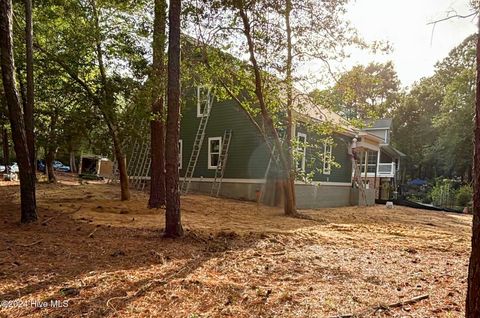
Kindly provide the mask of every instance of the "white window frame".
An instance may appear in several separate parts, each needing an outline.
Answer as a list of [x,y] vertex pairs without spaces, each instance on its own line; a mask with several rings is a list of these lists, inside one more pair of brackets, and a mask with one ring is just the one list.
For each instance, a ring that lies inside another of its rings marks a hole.
[[182,169],[183,155],[183,140],[181,139],[179,139],[179,163],[178,168],[179,170]]
[[[300,142],[299,138],[302,137],[304,138],[304,144],[300,146],[300,144],[297,147],[297,153],[301,153],[302,151],[300,150],[303,150],[303,153],[301,159],[301,169],[304,173],[305,172],[306,160],[306,151],[307,135],[304,133],[298,132],[297,135],[297,141],[299,144]],[[296,166],[297,167],[298,167],[297,163]]]
[[197,112],[197,117],[199,118],[204,116],[204,115],[201,111],[201,98],[200,100],[202,90],[207,90],[207,98],[209,89],[207,86],[197,86],[196,91]]
[[323,164],[323,174],[326,175],[330,175],[331,173],[331,164],[333,147],[331,144],[324,143]]
[[209,137],[208,140],[208,169],[217,169],[217,165],[213,166],[211,160],[211,155],[213,154],[217,154],[216,152],[214,153],[211,152],[211,141],[218,140],[219,142],[219,150],[218,155],[220,160],[220,156],[222,149],[222,137]]

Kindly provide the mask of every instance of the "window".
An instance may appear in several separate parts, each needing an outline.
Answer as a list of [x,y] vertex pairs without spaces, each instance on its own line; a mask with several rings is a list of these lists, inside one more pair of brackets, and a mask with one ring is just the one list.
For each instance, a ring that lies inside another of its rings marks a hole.
[[220,156],[221,149],[221,145],[222,137],[211,137],[209,138],[208,139],[208,169],[216,169],[218,165]]
[[368,161],[367,172],[370,173],[375,173],[376,169],[377,161],[377,156],[378,156],[377,152],[373,151],[368,151]]
[[298,144],[297,148],[296,165],[297,170],[303,171],[304,172],[305,171],[306,151],[306,143],[307,139],[306,138],[306,134],[302,133],[297,133],[297,138]]
[[323,165],[323,174],[328,175],[332,174],[331,173],[331,168],[332,152],[333,146],[330,144],[328,144],[324,143]]
[[210,89],[204,86],[197,86],[197,117],[203,117],[204,114],[210,98]]
[[[378,152],[374,151],[368,151],[367,154],[367,173],[375,173],[377,165],[377,162]],[[365,159],[364,156],[361,165],[361,172],[364,173],[365,173]]]
[[179,169],[182,169],[183,153],[183,142],[181,138],[179,141]]

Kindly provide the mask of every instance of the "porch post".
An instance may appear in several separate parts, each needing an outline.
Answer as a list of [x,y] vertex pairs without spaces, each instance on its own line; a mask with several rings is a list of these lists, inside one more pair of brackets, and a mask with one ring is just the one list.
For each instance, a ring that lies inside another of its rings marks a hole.
[[368,175],[368,150],[365,150],[365,164],[364,162],[365,172],[364,178],[365,188],[366,188],[367,181]]
[[[377,159],[375,168],[374,185],[375,197],[377,197],[377,193],[376,189],[377,183],[377,176],[379,163],[380,155],[380,148],[377,154]],[[378,196],[378,199],[380,199],[380,196]]]

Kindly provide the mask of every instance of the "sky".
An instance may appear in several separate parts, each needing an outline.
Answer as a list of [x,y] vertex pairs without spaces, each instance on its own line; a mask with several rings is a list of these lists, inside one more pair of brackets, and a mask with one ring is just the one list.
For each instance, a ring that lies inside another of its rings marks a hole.
[[356,64],[367,64],[372,61],[382,62],[392,60],[394,64],[403,87],[408,87],[421,78],[433,75],[435,63],[447,56],[451,49],[458,45],[468,36],[476,32],[476,21],[471,18],[465,19],[459,19],[455,18],[435,24],[435,28],[427,23],[455,14],[464,15],[470,13],[469,0],[355,0],[349,5],[347,16],[362,37],[370,41],[379,40],[388,41],[393,47],[393,52],[386,55],[376,55],[366,52],[356,52],[346,61],[336,67],[339,70],[347,70]]

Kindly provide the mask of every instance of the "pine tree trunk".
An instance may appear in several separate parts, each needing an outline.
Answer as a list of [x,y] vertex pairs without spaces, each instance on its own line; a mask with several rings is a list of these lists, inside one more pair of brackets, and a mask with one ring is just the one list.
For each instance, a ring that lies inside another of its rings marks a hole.
[[98,13],[96,5],[96,0],[92,0],[90,3],[92,7],[95,27],[96,54],[102,87],[103,94],[103,98],[102,102],[99,106],[112,138],[115,156],[118,166],[121,191],[121,200],[125,201],[130,199],[129,183],[127,169],[126,157],[124,153],[118,136],[117,125],[114,106],[114,95],[110,84],[108,80],[103,58],[102,43]]
[[287,50],[286,73],[287,104],[287,121],[285,145],[288,168],[288,177],[285,181],[284,188],[285,194],[284,211],[286,215],[294,215],[298,212],[296,210],[295,193],[295,172],[293,168],[293,159],[292,138],[297,138],[292,135],[293,125],[293,117],[292,113],[293,105],[293,84],[292,71],[293,65],[292,40],[290,18],[292,7],[291,0],[286,0],[285,17],[287,40]]
[[167,118],[166,147],[166,190],[167,194],[166,203],[166,214],[165,237],[177,237],[183,235],[183,230],[181,222],[180,199],[179,188],[179,172],[178,168],[179,158],[179,149],[178,147],[179,137],[180,94],[180,26],[181,0],[171,0],[169,10],[168,71],[167,98],[168,113]]
[[130,199],[130,195],[128,178],[126,158],[121,148],[118,140],[115,135],[114,141],[114,145],[115,157],[116,157],[118,166],[120,183],[121,191],[121,200],[123,201],[127,201]]
[[55,158],[55,152],[53,144],[48,146],[48,151],[46,157],[45,163],[46,167],[45,167],[47,175],[48,181],[50,183],[56,183],[56,178],[53,166],[53,162]]
[[69,161],[71,172],[76,173],[77,173],[76,160],[75,156],[75,152],[72,150],[68,153],[70,153],[69,157]]
[[56,180],[55,172],[53,166],[53,162],[55,158],[57,150],[57,140],[56,131],[57,123],[59,115],[57,109],[54,109],[50,116],[50,124],[48,138],[48,146],[46,147],[47,151],[45,162],[46,167],[45,168],[47,174],[48,182],[51,183],[56,183],[57,179]]
[[155,0],[155,14],[153,40],[153,50],[152,95],[153,99],[152,106],[151,135],[151,172],[150,195],[148,205],[149,208],[159,208],[165,205],[166,198],[165,177],[165,136],[164,113],[164,92],[165,94],[164,76],[165,70],[164,57],[166,37],[166,0]]
[[32,8],[32,0],[25,0],[25,13],[26,27],[25,31],[26,35],[26,70],[27,76],[26,99],[24,113],[25,128],[30,161],[31,163],[32,174],[36,177],[35,143],[34,128],[34,85],[33,62],[33,31]]
[[9,143],[8,130],[6,127],[2,127],[2,137],[3,155],[3,159],[5,167],[5,169],[4,173],[9,173]]
[[480,317],[480,17],[479,19],[479,33],[477,33],[477,49],[476,53],[477,69],[476,92],[475,122],[474,165],[474,186],[473,209],[472,243],[472,247],[470,259],[468,278],[468,287],[466,303],[466,318],[476,318]]
[[[260,67],[256,59],[254,43],[252,38],[250,22],[243,6],[243,3],[239,2],[234,4],[238,10],[243,23],[243,31],[247,40],[250,58],[254,72],[255,82],[255,94],[258,100],[261,112],[261,114],[267,135],[272,138],[276,149],[283,149],[277,130],[275,128],[272,117],[270,115],[266,105],[263,90],[263,82]],[[295,204],[294,191],[290,181],[291,179],[288,159],[284,151],[279,151],[279,157],[283,172],[282,179],[282,184],[284,191],[284,212],[286,215],[293,216],[297,214]]]
[[37,221],[35,189],[35,180],[34,176],[31,172],[32,170],[29,156],[22,111],[16,86],[15,71],[12,42],[12,5],[11,0],[0,1],[0,47],[2,75],[4,90],[7,103],[10,122],[12,129],[12,134],[17,160],[19,166],[21,201],[21,223],[27,223]]

